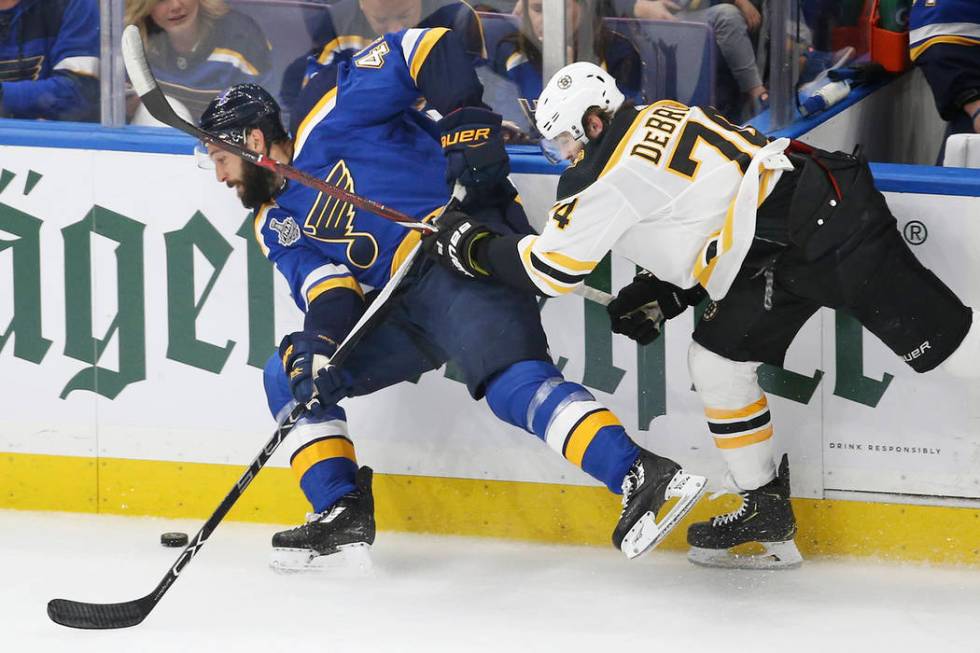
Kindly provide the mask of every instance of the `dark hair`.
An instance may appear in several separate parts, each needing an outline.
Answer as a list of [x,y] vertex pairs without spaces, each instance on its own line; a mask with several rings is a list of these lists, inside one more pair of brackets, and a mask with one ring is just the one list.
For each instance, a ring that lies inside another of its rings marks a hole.
[[[594,115],[598,117],[602,122],[604,126],[604,129],[608,128],[614,116],[614,112],[607,109],[603,109],[596,105],[595,105],[588,108],[582,116],[581,123],[583,133],[588,134],[588,129],[586,121],[589,116]],[[628,105],[633,106],[627,100],[621,107]]]

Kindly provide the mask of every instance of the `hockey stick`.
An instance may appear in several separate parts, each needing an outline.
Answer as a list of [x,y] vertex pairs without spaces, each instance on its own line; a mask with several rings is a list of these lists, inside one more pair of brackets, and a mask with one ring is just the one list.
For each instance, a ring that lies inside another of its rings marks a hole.
[[[51,620],[61,625],[83,629],[118,629],[138,625],[147,617],[193,557],[198,553],[210,536],[283,441],[306,413],[320,403],[315,396],[309,402],[295,406],[229,492],[218,507],[184,549],[152,592],[141,598],[126,602],[106,604],[80,602],[64,599],[52,599],[47,606],[47,614]],[[363,325],[368,322],[366,314],[357,324],[332,357],[332,363],[339,365],[347,358],[364,331]]]
[[435,227],[418,221],[403,213],[370,199],[352,193],[310,175],[289,165],[281,163],[264,155],[225,141],[215,135],[201,129],[179,117],[169,103],[159,86],[148,65],[139,30],[135,25],[128,25],[122,34],[122,52],[126,69],[133,86],[145,107],[153,117],[164,124],[184,132],[205,143],[232,154],[254,164],[357,207],[398,223],[408,228],[433,231]]
[[[136,626],[146,618],[194,556],[198,553],[212,533],[241,496],[244,491],[306,412],[317,406],[320,401],[315,397],[308,402],[296,405],[239,479],[218,507],[184,549],[175,562],[152,592],[141,598],[128,602],[105,604],[80,602],[64,599],[52,599],[47,606],[47,614],[51,620],[61,625],[83,629],[116,629]],[[372,306],[356,324],[331,359],[331,364],[340,366],[346,359],[355,345],[361,338],[386,298],[393,292],[401,278],[410,266],[411,259],[418,250],[418,246],[385,287]]]
[[218,507],[184,549],[154,590],[144,597],[128,602],[105,604],[79,602],[65,599],[52,599],[47,606],[47,614],[52,621],[65,626],[83,629],[115,629],[135,626],[146,618],[190,561],[199,551],[215,529],[306,411],[314,407],[319,401],[315,397],[309,402],[295,407],[245,471]]

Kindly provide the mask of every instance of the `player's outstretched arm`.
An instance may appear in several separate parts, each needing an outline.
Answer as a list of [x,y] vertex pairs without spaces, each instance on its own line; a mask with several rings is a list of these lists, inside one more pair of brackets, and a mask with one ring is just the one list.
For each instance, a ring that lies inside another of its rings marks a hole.
[[526,236],[511,234],[500,234],[461,211],[449,211],[437,221],[438,231],[424,235],[422,239],[423,252],[454,273],[469,278],[497,280],[520,291],[538,295],[550,295],[530,279],[521,261],[519,253],[520,242]]

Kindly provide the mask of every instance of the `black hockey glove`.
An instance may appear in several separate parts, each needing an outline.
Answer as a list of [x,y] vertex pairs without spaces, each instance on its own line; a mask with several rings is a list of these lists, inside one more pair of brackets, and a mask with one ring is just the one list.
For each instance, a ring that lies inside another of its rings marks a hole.
[[504,145],[500,115],[489,110],[477,107],[463,107],[452,112],[440,120],[441,142],[447,162],[446,182],[451,189],[457,181],[467,187],[490,188],[505,180],[510,171],[509,160]]
[[[320,372],[331,368],[330,361],[338,346],[337,342],[325,335],[307,331],[298,331],[285,336],[279,346],[279,354],[289,380],[291,393],[298,402],[305,403],[312,397],[314,382]],[[323,398],[324,407],[331,405]]]
[[487,243],[497,235],[485,225],[472,219],[467,214],[460,211],[451,210],[442,214],[436,223],[439,231],[424,235],[422,239],[422,247],[425,254],[456,274],[473,278],[488,278],[491,274],[482,254]]
[[648,272],[641,272],[635,276],[634,281],[620,290],[616,298],[611,301],[607,307],[607,311],[610,317],[612,331],[626,336],[643,345],[653,342],[660,334],[663,322],[680,314],[689,306],[697,303],[705,295],[700,286],[686,291],[671,284],[660,280]]

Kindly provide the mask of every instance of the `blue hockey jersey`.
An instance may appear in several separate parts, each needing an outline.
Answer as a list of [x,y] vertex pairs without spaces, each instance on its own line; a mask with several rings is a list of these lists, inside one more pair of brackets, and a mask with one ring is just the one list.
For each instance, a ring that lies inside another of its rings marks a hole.
[[909,17],[910,39],[910,54],[913,61],[931,47],[938,44],[952,44],[970,46],[980,46],[980,3],[975,0],[914,0]]
[[980,3],[976,0],[915,0],[910,12],[910,56],[923,72],[933,93],[937,109],[944,120],[951,121],[953,133],[973,132],[973,123],[963,111],[963,106],[980,98],[980,46],[980,20]]
[[2,93],[0,115],[15,118],[39,118],[55,120],[96,120],[98,116],[100,26],[97,0],[23,0],[12,8],[0,11],[0,89]]
[[[384,35],[338,68],[335,85],[330,75],[316,75],[301,95],[294,132],[294,166],[357,194],[367,197],[421,220],[439,210],[448,199],[444,157],[432,120],[412,108],[420,95],[443,114],[462,106],[481,105],[482,88],[454,33],[445,28],[415,29]],[[305,312],[314,303],[332,302],[335,308],[317,314],[330,316],[316,327],[339,342],[357,319],[364,294],[384,285],[418,241],[421,234],[290,181],[274,202],[256,212],[254,227],[262,249],[287,280],[296,304]]]

